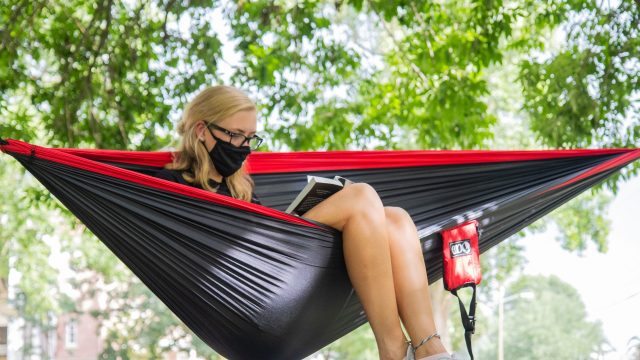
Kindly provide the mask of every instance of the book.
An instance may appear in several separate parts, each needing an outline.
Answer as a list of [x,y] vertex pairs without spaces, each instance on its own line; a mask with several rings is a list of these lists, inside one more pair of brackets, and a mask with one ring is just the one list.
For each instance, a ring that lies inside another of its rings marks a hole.
[[353,183],[354,182],[343,177],[336,175],[333,179],[324,177],[307,175],[307,183],[301,191],[289,206],[285,212],[294,215],[300,216],[324,200],[343,188]]

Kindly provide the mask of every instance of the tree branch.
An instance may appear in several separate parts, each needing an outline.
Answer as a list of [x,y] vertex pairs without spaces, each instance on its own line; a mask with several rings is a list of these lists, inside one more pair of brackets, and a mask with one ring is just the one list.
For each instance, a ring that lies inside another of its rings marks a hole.
[[166,4],[165,9],[165,15],[162,27],[163,35],[163,43],[165,43],[169,37],[167,31],[167,25],[169,10],[173,5],[175,2],[175,0],[171,0]]
[[428,80],[425,74],[408,58],[400,45],[395,38],[395,37],[387,26],[385,21],[382,17],[376,10],[372,3],[369,1],[367,1],[372,10],[377,16],[382,24],[384,28],[396,46],[401,57],[409,66],[412,71],[423,81],[422,88],[427,89],[426,84],[428,84]]
[[102,31],[97,49],[94,52],[94,56],[90,65],[89,70],[91,71],[102,48],[106,42],[110,29],[112,18],[111,9],[113,5],[113,0],[109,0],[106,9],[106,25],[104,30]]
[[[431,29],[427,26],[418,10],[413,2],[409,2],[416,15],[416,17],[425,31],[429,31],[434,37],[435,39],[435,35]],[[425,36],[426,43],[429,50],[430,57],[433,59],[434,57],[434,52],[432,48],[431,42],[429,40],[429,36]]]
[[[13,10],[11,17],[7,23],[8,24],[12,25],[16,23],[16,21],[17,17],[23,13],[22,9],[31,1],[27,0],[22,2],[21,2],[16,10]],[[5,44],[6,40],[10,38],[10,36],[11,30],[7,27],[5,27],[2,31],[2,41],[0,44],[0,48],[4,48]]]

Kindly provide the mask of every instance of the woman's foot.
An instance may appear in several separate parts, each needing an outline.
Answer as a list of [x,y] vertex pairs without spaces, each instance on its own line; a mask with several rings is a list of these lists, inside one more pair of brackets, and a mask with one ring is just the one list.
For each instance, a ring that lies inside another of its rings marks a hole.
[[[392,346],[388,346],[386,353],[384,350],[380,351],[380,359],[383,360],[387,359],[392,360],[405,360],[407,354],[408,344],[406,341],[402,341],[402,343],[397,343]],[[414,358],[409,358],[412,360]],[[380,349],[380,345],[378,348]],[[408,348],[411,349],[413,348]]]
[[425,357],[417,359],[418,360],[454,360],[459,359],[452,354],[451,354],[444,352],[442,353]]
[[432,355],[446,353],[446,350],[442,344],[439,338],[434,337],[427,342],[418,347],[415,351],[415,358],[418,359]]

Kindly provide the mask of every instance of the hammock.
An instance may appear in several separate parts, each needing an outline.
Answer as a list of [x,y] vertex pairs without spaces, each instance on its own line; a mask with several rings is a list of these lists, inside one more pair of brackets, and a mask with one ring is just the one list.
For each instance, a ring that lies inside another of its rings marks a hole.
[[640,157],[640,149],[597,149],[525,151],[415,150],[320,151],[298,152],[253,152],[248,159],[249,171],[256,184],[255,192],[261,201],[260,205],[149,176],[171,160],[171,152],[158,152],[48,148],[8,139],[0,149],[15,158],[93,232],[114,253],[199,337],[221,355],[233,359],[299,359],[307,356],[364,324],[367,318],[349,280],[343,258],[341,233],[325,224],[284,213],[285,209],[306,183],[306,174],[330,177],[340,175],[357,182],[367,182],[376,189],[385,206],[399,206],[407,210],[417,226],[430,283],[442,277],[441,243],[437,232],[470,219],[479,220],[480,253],[487,250]]

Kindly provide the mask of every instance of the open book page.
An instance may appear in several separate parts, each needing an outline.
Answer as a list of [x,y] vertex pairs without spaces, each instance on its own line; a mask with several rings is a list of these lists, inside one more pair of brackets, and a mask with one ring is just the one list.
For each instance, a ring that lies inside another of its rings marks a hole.
[[343,177],[337,175],[333,177],[335,178],[333,179],[340,181],[343,185],[345,187],[349,185],[354,183],[354,182]]

